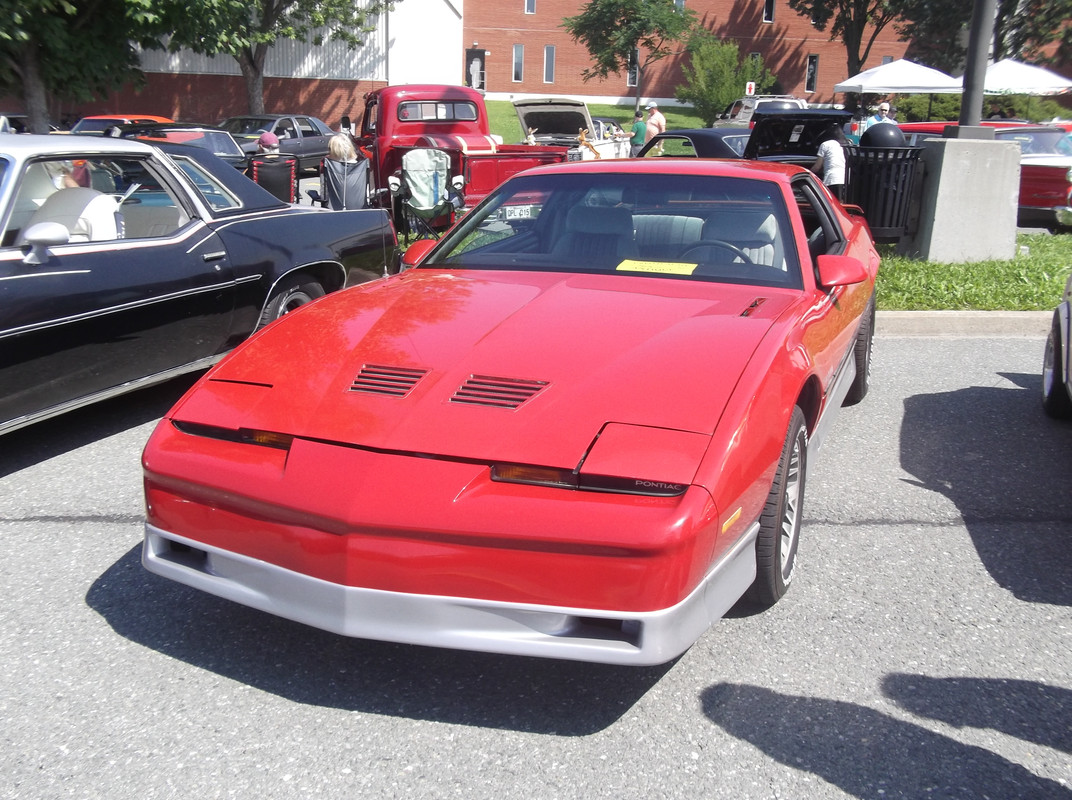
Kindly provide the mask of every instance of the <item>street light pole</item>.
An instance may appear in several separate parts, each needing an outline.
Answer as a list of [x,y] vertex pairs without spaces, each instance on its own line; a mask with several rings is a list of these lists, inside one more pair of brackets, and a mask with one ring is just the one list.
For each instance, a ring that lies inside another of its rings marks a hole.
[[983,101],[983,92],[990,45],[993,35],[995,12],[995,0],[975,0],[969,32],[969,38],[965,71],[963,78],[963,92],[959,123],[959,127],[976,126],[980,123]]

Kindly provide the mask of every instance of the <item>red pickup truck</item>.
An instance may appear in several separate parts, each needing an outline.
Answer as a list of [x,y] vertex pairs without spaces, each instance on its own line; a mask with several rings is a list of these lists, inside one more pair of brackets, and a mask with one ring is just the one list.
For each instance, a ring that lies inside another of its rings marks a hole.
[[431,149],[441,151],[449,157],[451,182],[460,175],[465,208],[473,206],[507,178],[528,168],[567,160],[568,148],[559,146],[505,145],[491,135],[484,98],[479,92],[460,86],[414,84],[386,87],[366,94],[360,129],[355,135],[355,142],[370,159],[370,183],[382,198],[389,187],[389,178],[400,176],[405,153],[417,149]]

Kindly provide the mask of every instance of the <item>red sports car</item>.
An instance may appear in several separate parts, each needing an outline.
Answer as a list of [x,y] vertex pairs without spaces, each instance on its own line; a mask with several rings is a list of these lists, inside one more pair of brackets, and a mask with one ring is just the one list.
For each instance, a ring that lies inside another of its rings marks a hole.
[[868,389],[878,257],[864,220],[843,210],[810,172],[791,166],[686,159],[575,162],[534,169],[509,179],[440,240],[411,246],[404,273],[323,298],[271,324],[205,375],[158,425],[144,452],[147,523],[142,563],[155,573],[234,601],[340,634],[444,647],[625,664],[659,664],[679,655],[741,598],[762,608],[780,599],[793,579],[808,464],[841,405],[861,399]]

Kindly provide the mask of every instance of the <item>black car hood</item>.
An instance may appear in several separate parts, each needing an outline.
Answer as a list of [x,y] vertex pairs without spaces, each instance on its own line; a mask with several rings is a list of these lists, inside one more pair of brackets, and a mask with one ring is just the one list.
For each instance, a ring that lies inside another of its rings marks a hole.
[[843,126],[852,120],[851,112],[834,109],[801,109],[781,112],[756,112],[753,116],[754,125],[744,152],[744,158],[778,161],[780,157],[816,156],[824,132],[832,125]]

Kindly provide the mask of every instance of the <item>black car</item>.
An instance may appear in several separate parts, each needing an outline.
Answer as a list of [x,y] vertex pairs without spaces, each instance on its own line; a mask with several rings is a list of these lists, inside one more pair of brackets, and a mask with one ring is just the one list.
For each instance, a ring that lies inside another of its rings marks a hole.
[[0,139],[0,434],[80,406],[212,364],[263,325],[324,294],[383,274],[396,263],[396,238],[386,210],[334,211],[283,203],[204,149],[166,143],[153,146],[138,141],[107,137],[8,135]]
[[118,126],[119,135],[124,138],[136,138],[154,144],[161,142],[172,142],[202,148],[207,150],[239,170],[245,170],[248,164],[249,156],[228,131],[218,127],[201,125],[196,123],[150,123]]
[[299,160],[299,170],[305,172],[318,170],[322,159],[328,154],[328,143],[334,132],[322,121],[314,117],[298,115],[265,114],[228,117],[218,126],[232,134],[247,154],[257,153],[257,141],[261,134],[267,132],[273,133],[278,138],[280,152],[295,155]]
[[652,138],[637,155],[642,158],[665,156],[711,158],[745,158],[809,166],[814,162],[822,137],[832,124],[843,127],[851,121],[851,112],[831,109],[800,109],[788,111],[756,112],[753,117],[754,123],[751,128],[727,125],[710,128],[666,131]]

